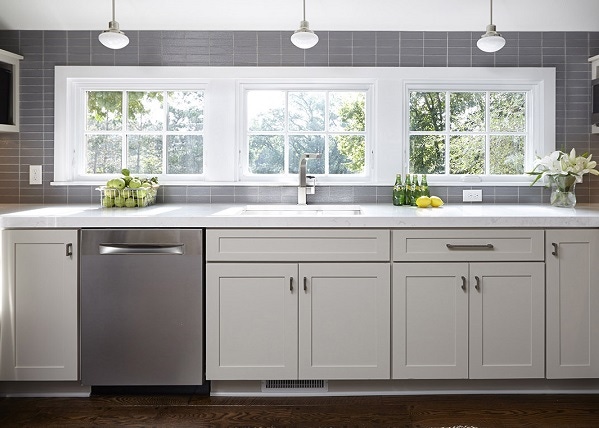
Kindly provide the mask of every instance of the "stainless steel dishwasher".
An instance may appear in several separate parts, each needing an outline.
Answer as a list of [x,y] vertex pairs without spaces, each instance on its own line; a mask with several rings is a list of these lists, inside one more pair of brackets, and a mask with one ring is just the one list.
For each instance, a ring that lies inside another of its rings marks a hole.
[[124,386],[155,385],[200,385],[204,382],[203,345],[203,233],[199,229],[83,229],[81,235],[81,283],[80,290],[81,378],[84,385]]

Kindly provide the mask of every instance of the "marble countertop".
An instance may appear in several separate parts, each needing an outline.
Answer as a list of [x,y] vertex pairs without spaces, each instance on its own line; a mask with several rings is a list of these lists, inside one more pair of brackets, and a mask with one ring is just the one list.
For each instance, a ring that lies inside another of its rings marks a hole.
[[361,213],[357,215],[335,215],[327,213],[294,214],[284,213],[244,215],[243,211],[246,205],[223,204],[159,204],[144,208],[113,208],[107,209],[89,205],[8,205],[0,205],[0,228],[107,228],[111,227],[172,228],[176,227],[219,228],[274,228],[278,227],[313,228],[348,228],[352,227],[373,228],[429,228],[433,227],[448,228],[465,228],[480,227],[503,228],[528,227],[550,228],[579,227],[599,227],[599,204],[579,205],[573,209],[552,207],[547,205],[449,204],[439,208],[396,207],[392,205],[368,204],[359,205]]

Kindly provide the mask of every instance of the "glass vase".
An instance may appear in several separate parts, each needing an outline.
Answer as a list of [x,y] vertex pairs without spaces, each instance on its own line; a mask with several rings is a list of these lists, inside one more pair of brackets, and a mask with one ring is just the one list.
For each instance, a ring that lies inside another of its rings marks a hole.
[[550,204],[553,206],[571,208],[575,207],[576,203],[575,187],[576,183],[576,179],[574,176],[564,175],[559,175],[555,176],[549,176],[549,182],[551,187]]

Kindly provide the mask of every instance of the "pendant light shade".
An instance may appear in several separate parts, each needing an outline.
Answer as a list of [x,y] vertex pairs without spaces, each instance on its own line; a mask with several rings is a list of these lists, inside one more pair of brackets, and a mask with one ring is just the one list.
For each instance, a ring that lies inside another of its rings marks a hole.
[[109,28],[101,33],[98,38],[101,43],[108,48],[113,49],[121,49],[129,44],[129,38],[121,31],[120,31],[118,22],[116,22],[115,17],[115,0],[112,0],[112,19],[109,23]]
[[311,48],[317,44],[319,39],[317,35],[311,30],[310,30],[308,21],[306,21],[305,10],[305,0],[303,0],[303,19],[300,23],[300,28],[294,32],[294,33],[291,37],[291,42],[297,47],[303,49],[307,49]]
[[490,24],[486,28],[486,33],[482,35],[480,39],[476,42],[479,49],[485,52],[496,52],[500,50],[504,46],[506,42],[504,38],[496,31],[496,27],[493,23],[493,0],[490,0]]

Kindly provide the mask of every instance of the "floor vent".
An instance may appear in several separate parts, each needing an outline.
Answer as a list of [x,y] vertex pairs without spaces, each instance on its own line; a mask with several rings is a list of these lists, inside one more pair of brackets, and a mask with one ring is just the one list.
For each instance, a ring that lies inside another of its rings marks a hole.
[[295,393],[328,392],[328,382],[324,380],[266,380],[262,382],[262,392],[288,392],[290,393],[297,392]]

